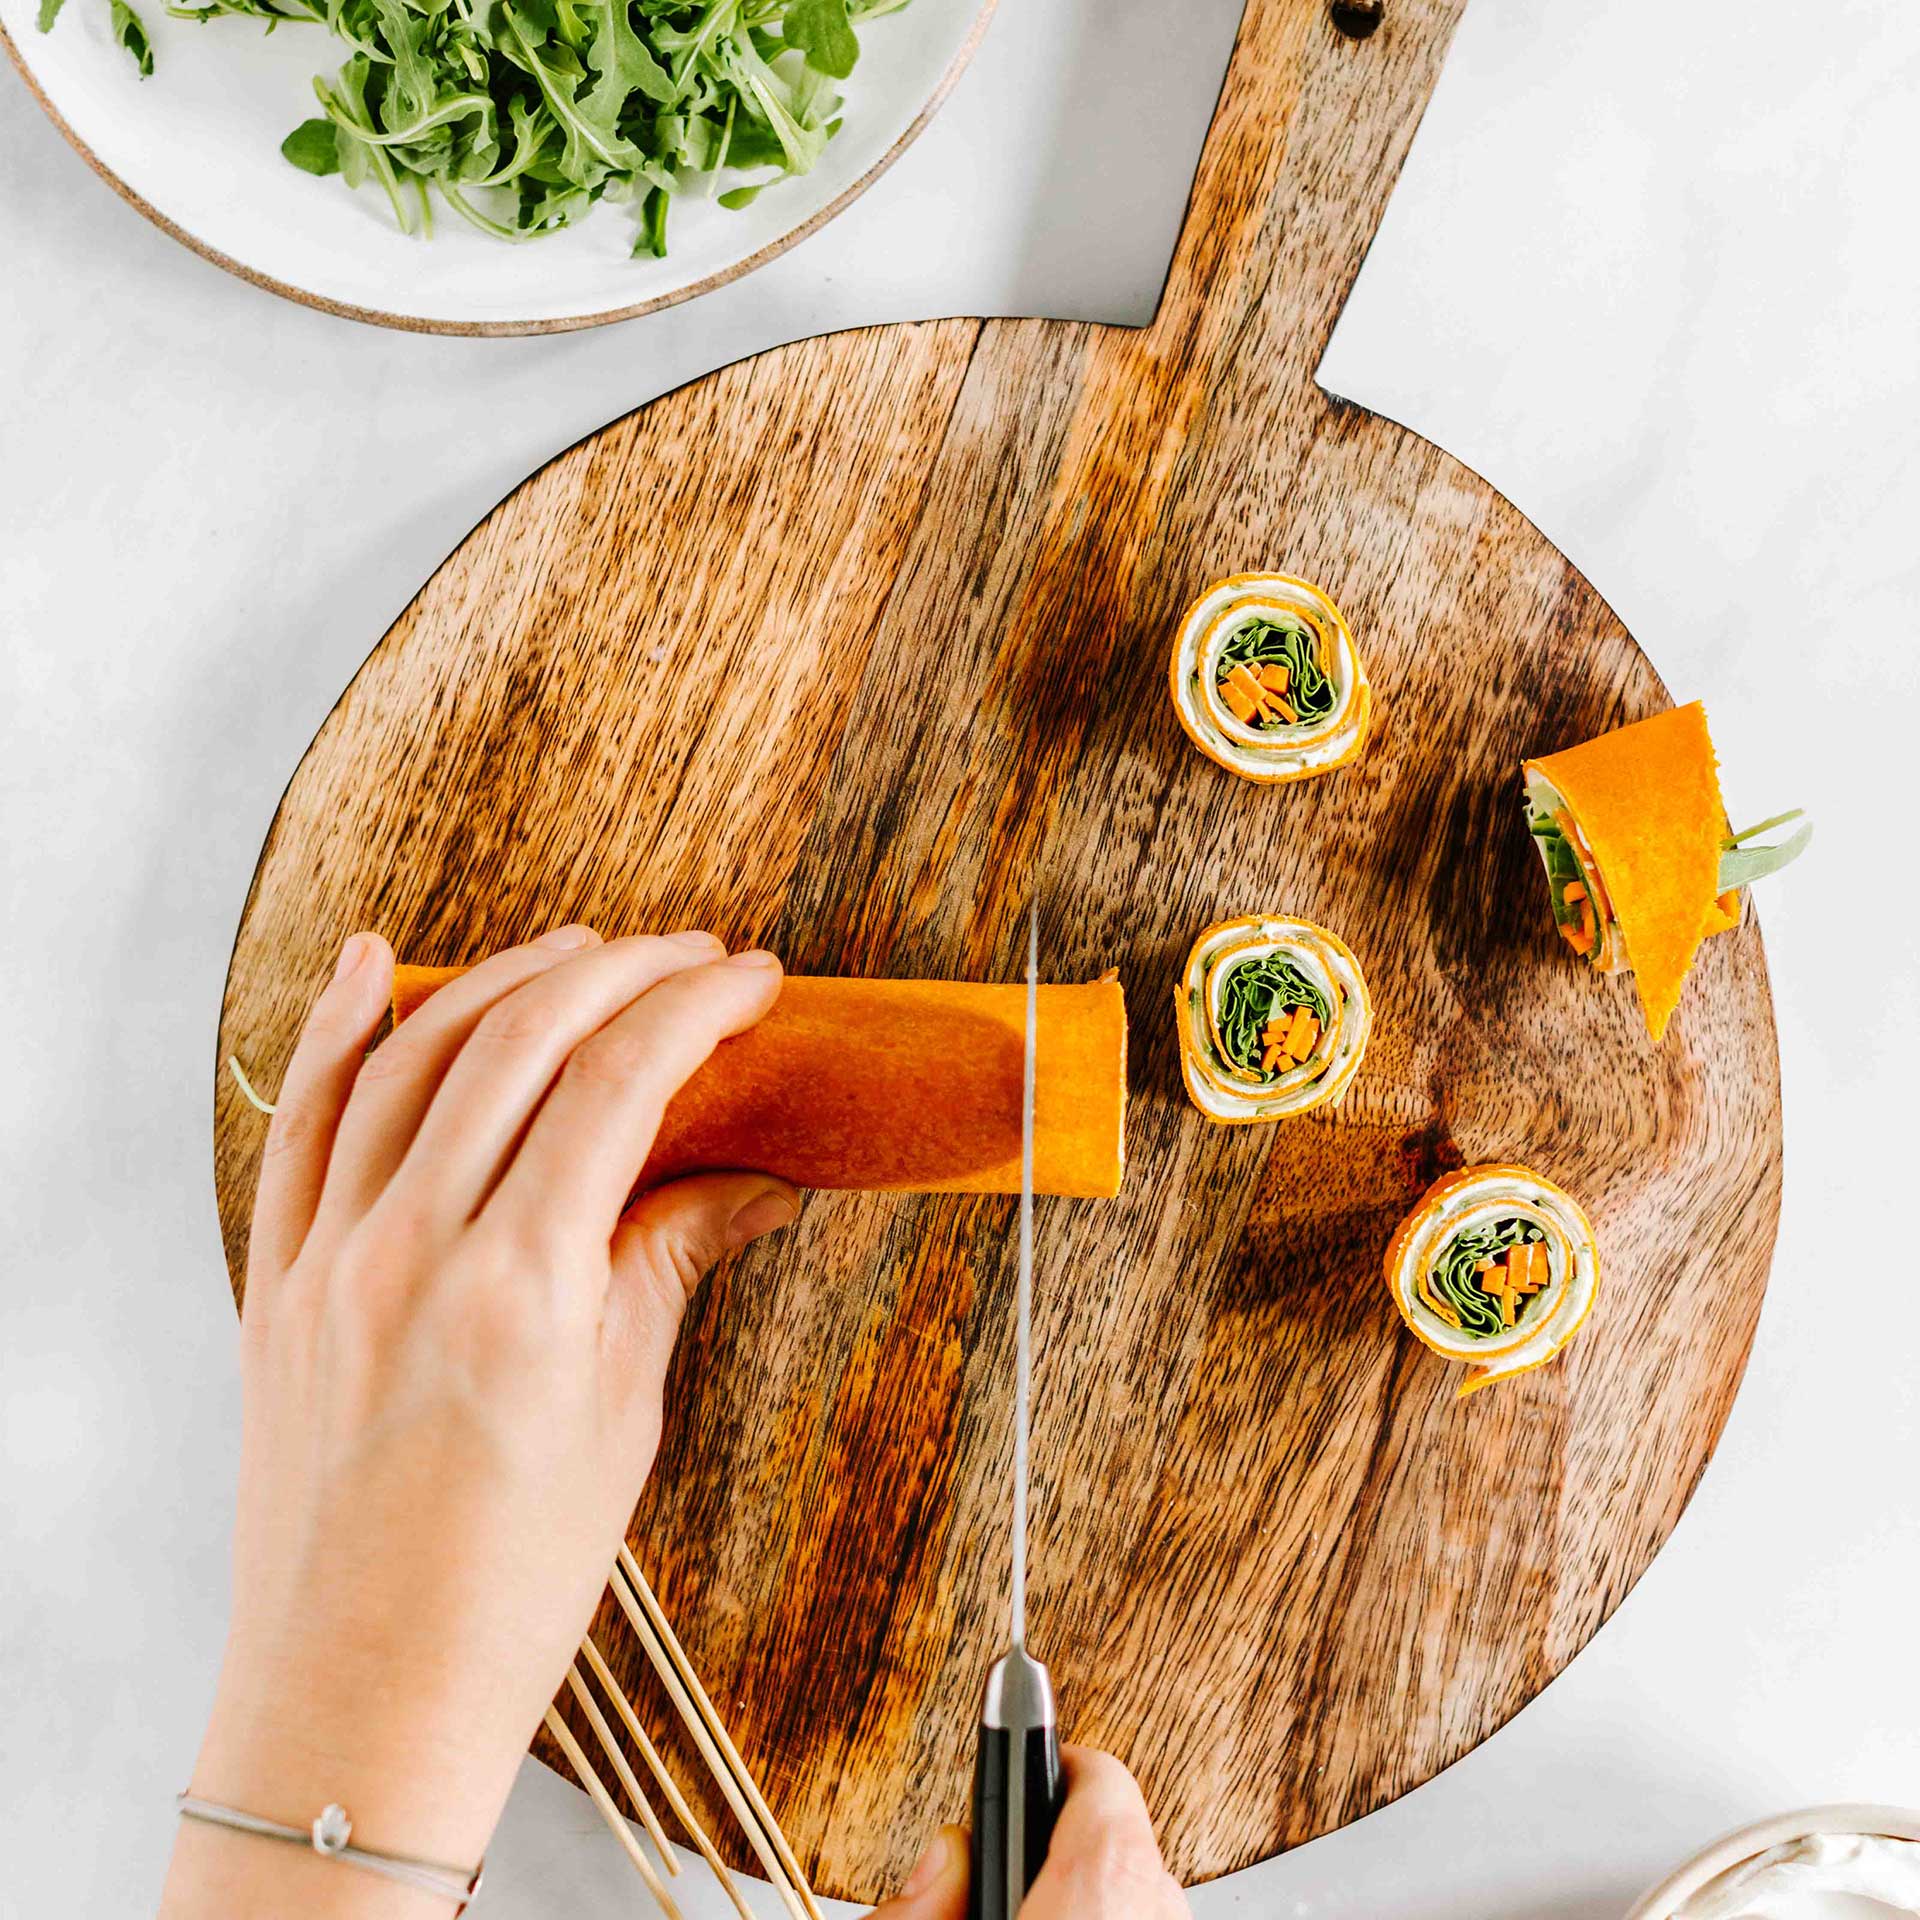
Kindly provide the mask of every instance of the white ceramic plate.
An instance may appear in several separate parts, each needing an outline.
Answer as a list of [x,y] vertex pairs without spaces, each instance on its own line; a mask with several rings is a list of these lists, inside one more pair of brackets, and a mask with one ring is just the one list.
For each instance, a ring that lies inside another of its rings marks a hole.
[[1868,1834],[1920,1841],[1920,1810],[1855,1803],[1844,1803],[1801,1809],[1771,1817],[1721,1837],[1676,1869],[1634,1905],[1625,1920],[1667,1920],[1674,1910],[1723,1873],[1771,1847],[1818,1834]]
[[630,258],[634,222],[622,208],[602,206],[576,228],[521,246],[490,239],[438,208],[431,241],[398,233],[381,194],[304,174],[282,159],[278,145],[292,128],[318,112],[310,79],[337,70],[343,50],[318,27],[282,26],[269,35],[254,20],[181,21],[166,16],[164,0],[135,0],[154,45],[155,73],[142,81],[130,56],[110,39],[108,0],[68,0],[50,34],[36,31],[37,0],[0,0],[0,39],[60,129],[96,170],[149,218],[211,260],[270,290],[349,317],[421,331],[492,334],[555,331],[612,321],[684,299],[741,275],[803,238],[853,200],[919,132],[964,67],[992,12],[994,0],[920,0],[863,28],[861,59],[844,87],[845,123],[812,173],[777,183],[739,213],[683,195],[672,204],[666,260]]

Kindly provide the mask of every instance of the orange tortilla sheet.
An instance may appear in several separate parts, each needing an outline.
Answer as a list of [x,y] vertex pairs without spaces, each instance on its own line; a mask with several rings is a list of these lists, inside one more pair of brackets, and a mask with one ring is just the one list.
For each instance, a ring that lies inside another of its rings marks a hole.
[[1702,939],[1737,923],[1737,899],[1730,914],[1719,894],[1718,868],[1727,825],[1704,708],[1696,701],[1532,762],[1565,798],[1596,859],[1619,924],[1648,1028],[1656,1043],[1663,1037]]
[[[693,1171],[753,1167],[809,1188],[1019,1193],[1026,989],[1020,985],[788,976],[776,1005],[756,1027],[723,1043],[668,1105],[656,1143],[635,1184],[652,1185]],[[1106,1199],[1118,1193],[1124,1165],[1126,1023],[1123,992],[1117,980],[1039,987],[1036,1063],[1035,1192]],[[393,997],[396,1026],[465,969],[397,966]]]

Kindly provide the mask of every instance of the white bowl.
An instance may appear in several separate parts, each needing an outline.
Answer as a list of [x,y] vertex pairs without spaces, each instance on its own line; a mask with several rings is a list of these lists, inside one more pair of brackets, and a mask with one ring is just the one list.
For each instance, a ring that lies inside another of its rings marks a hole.
[[399,233],[380,194],[295,170],[278,151],[285,134],[317,112],[311,77],[337,70],[345,50],[319,27],[283,26],[269,35],[252,19],[189,22],[168,17],[164,0],[135,0],[154,47],[155,73],[145,80],[110,35],[108,0],[68,0],[49,34],[36,30],[37,0],[0,0],[0,39],[45,109],[95,171],[156,224],[215,263],[275,292],[348,317],[419,331],[485,335],[558,331],[621,319],[685,299],[735,278],[797,243],[852,201],[916,136],[964,68],[992,13],[995,0],[919,0],[862,28],[860,61],[844,85],[845,123],[811,173],[779,182],[738,213],[683,195],[672,204],[666,260],[629,258],[634,222],[620,207],[599,207],[575,229],[514,246],[472,230],[441,206],[431,241]]
[[1714,1878],[1771,1847],[1820,1833],[1880,1835],[1920,1842],[1920,1810],[1854,1803],[1843,1803],[1789,1811],[1741,1828],[1711,1843],[1655,1886],[1634,1905],[1625,1920],[1668,1920],[1673,1911]]

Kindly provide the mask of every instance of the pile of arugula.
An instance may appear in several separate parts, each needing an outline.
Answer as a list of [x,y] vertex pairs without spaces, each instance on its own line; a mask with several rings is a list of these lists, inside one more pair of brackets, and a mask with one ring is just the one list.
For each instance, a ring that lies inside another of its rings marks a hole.
[[[169,5],[170,14],[202,21],[225,15],[321,24],[350,51],[338,74],[313,82],[324,115],[304,122],[282,143],[284,157],[307,172],[381,185],[404,232],[430,231],[434,193],[476,227],[503,240],[526,241],[567,227],[602,200],[629,204],[638,222],[633,253],[664,256],[670,198],[725,171],[764,175],[717,194],[722,206],[741,208],[775,180],[810,170],[840,125],[836,82],[851,73],[860,52],[855,25],[903,7],[908,0],[212,0],[202,5]],[[126,0],[110,0],[114,33],[147,75],[153,64],[145,30]],[[64,0],[41,0],[39,28],[49,30]]]

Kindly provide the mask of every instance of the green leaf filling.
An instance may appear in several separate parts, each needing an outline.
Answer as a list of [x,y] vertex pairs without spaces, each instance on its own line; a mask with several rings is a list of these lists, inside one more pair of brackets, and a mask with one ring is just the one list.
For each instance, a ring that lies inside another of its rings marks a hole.
[[[1461,1230],[1446,1244],[1429,1272],[1431,1292],[1459,1315],[1460,1330],[1470,1338],[1482,1339],[1512,1331],[1504,1326],[1499,1301],[1479,1288],[1478,1261],[1499,1258],[1509,1247],[1544,1240],[1545,1234],[1530,1221],[1508,1217]],[[1516,1313],[1516,1327],[1524,1324],[1535,1303],[1546,1298],[1550,1288],[1522,1299]]]
[[1579,903],[1569,903],[1565,897],[1565,888],[1576,881],[1586,885],[1590,896],[1592,892],[1575,847],[1555,820],[1546,814],[1532,812],[1528,829],[1539,843],[1546,859],[1555,925],[1578,924],[1582,918]]
[[1325,994],[1286,954],[1278,952],[1236,964],[1224,979],[1220,1003],[1219,1032],[1229,1063],[1268,1082],[1279,1078],[1278,1072],[1262,1069],[1263,1031],[1269,1022],[1294,1009],[1305,1007],[1326,1031],[1331,1014]]
[[[1720,892],[1739,890],[1786,867],[1803,852],[1812,838],[1813,826],[1798,808],[1728,836],[1722,843],[1717,879]],[[1529,806],[1529,831],[1542,847],[1549,873],[1554,917],[1557,925],[1578,923],[1581,917],[1579,906],[1565,901],[1565,887],[1578,880],[1592,890],[1575,847],[1553,818]],[[1802,823],[1785,840],[1759,847],[1746,844],[1759,836],[1796,821]]]
[[[1230,635],[1215,664],[1216,682],[1224,682],[1236,665],[1245,664],[1254,670],[1267,665],[1284,665],[1289,676],[1285,699],[1298,715],[1298,725],[1324,720],[1335,709],[1335,686],[1321,663],[1318,637],[1313,628],[1302,618],[1286,614],[1250,620]],[[1290,724],[1277,719],[1260,723],[1266,730]]]

